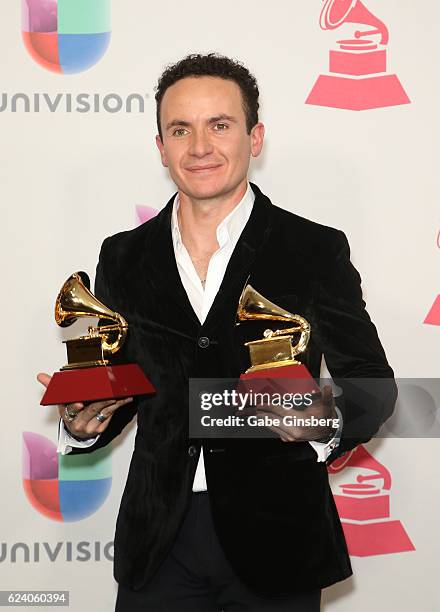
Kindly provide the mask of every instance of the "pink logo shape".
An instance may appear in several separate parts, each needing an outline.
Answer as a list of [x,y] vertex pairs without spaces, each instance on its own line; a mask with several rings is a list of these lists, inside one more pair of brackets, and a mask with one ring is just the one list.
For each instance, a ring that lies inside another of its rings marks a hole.
[[424,321],[424,324],[427,324],[440,326],[440,295],[438,295]]
[[355,479],[339,486],[340,493],[333,494],[345,535],[349,552],[353,556],[369,556],[403,552],[416,550],[400,521],[390,518],[390,503],[391,473],[367,451],[364,446],[360,445],[345,455],[335,460],[328,468],[329,474],[335,474],[347,468],[347,472]]
[[157,215],[159,211],[155,208],[143,205],[136,205],[135,210],[135,217],[136,217],[135,221],[137,226],[141,225],[151,219]]
[[355,31],[353,39],[338,40],[339,49],[330,50],[330,74],[319,76],[305,104],[357,111],[406,104],[411,102],[396,74],[387,74],[387,46],[389,39],[389,33],[385,24],[368,10],[361,0],[326,0],[320,18],[320,27],[324,30],[334,30],[346,23],[362,24],[369,29]]

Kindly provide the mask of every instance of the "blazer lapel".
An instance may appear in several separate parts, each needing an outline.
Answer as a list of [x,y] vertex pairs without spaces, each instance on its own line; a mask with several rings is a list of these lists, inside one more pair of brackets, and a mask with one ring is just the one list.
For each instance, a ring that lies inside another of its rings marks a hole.
[[255,184],[249,183],[255,194],[255,199],[251,214],[242,232],[229,261],[222,282],[205,320],[204,326],[209,325],[224,306],[232,300],[238,303],[238,299],[250,273],[253,264],[258,254],[266,244],[271,231],[270,218],[270,212],[271,202],[259,189]]
[[[270,233],[270,213],[271,202],[259,189],[256,185],[250,183],[255,195],[255,199],[252,211],[232,254],[218,292],[203,324],[205,327],[217,315],[226,302],[238,298],[249,274],[250,269],[258,252],[265,245]],[[176,313],[176,320],[173,324],[180,320],[180,314],[184,316],[187,324],[191,325],[192,333],[197,334],[201,324],[193,309],[181,280],[174,253],[171,230],[171,217],[175,193],[155,219],[157,223],[155,232],[150,242],[150,252],[157,262],[152,271],[155,277],[154,284],[159,288],[160,298],[168,302],[168,310],[173,303]],[[185,326],[186,330],[191,331]]]
[[176,312],[175,321],[170,322],[172,326],[183,327],[177,324],[181,316],[185,316],[185,322],[193,328],[192,332],[196,334],[201,325],[196,313],[193,309],[181,280],[176,261],[173,245],[171,229],[171,218],[174,199],[175,193],[156,217],[157,224],[155,233],[150,243],[150,250],[156,262],[151,271],[154,275],[154,284],[158,287],[161,300],[168,304],[167,309]]

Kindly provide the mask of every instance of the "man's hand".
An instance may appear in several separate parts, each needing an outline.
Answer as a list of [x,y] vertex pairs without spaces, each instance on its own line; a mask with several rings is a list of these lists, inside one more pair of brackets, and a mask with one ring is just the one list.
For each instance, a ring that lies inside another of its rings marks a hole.
[[[58,406],[59,413],[67,430],[77,438],[86,439],[95,437],[103,432],[108,426],[114,413],[120,408],[133,400],[132,396],[124,399],[114,400],[105,400],[91,403],[86,405],[81,402]],[[45,373],[39,373],[36,378],[43,386],[47,387],[52,377]],[[99,414],[100,419],[96,418]]]
[[[311,405],[302,410],[293,409],[286,409],[282,406],[278,406],[266,405],[256,410],[257,416],[279,417],[280,421],[280,426],[268,426],[268,428],[277,433],[284,442],[288,441],[292,442],[301,441],[318,441],[322,438],[326,438],[336,430],[332,426],[331,419],[338,419],[331,385],[326,385],[313,401]],[[324,426],[322,425],[312,426],[288,425],[283,422],[284,416],[288,416],[306,419],[313,416],[317,419],[326,419],[329,424]]]

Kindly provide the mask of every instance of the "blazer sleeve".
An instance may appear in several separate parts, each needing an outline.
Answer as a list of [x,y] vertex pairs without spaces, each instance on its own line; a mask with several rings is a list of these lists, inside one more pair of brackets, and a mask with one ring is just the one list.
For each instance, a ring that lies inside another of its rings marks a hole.
[[315,295],[315,324],[312,332],[325,358],[328,369],[334,381],[342,390],[342,396],[338,397],[338,406],[344,419],[340,442],[327,459],[327,466],[339,456],[372,438],[377,432],[384,421],[392,415],[397,397],[397,389],[392,368],[388,363],[375,326],[368,315],[362,293],[360,275],[351,262],[349,244],[344,233],[336,229],[335,239],[320,267]]
[[[118,436],[129,422],[133,419],[137,412],[138,397],[135,396],[132,402],[122,407],[115,412],[106,430],[102,433],[94,444],[88,447],[72,447],[71,454],[77,454],[90,453],[109,444],[114,438]],[[98,299],[111,308],[115,300],[112,294],[112,289],[109,283],[107,272],[111,258],[111,238],[106,238],[101,247],[99,259],[97,266],[96,273],[94,294]]]

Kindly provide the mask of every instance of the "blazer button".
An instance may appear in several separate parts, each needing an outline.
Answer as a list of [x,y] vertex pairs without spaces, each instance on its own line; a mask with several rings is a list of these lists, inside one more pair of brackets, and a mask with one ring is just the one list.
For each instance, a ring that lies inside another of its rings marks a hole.
[[203,336],[198,339],[198,346],[201,348],[206,348],[209,346],[210,342],[209,338],[204,336]]
[[188,449],[188,455],[191,457],[195,456],[197,453],[197,447],[193,445],[190,445]]

